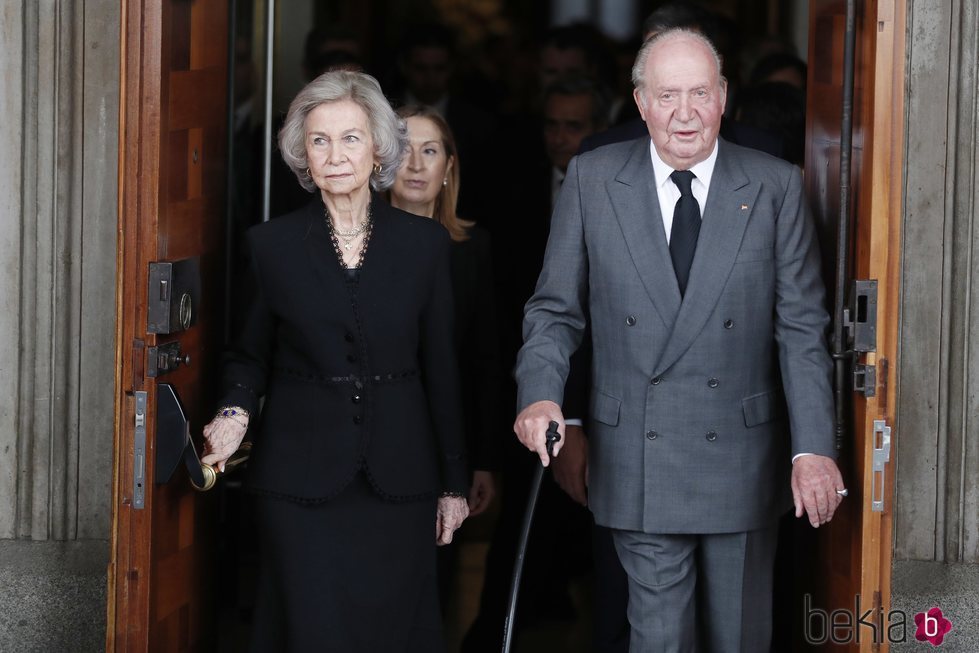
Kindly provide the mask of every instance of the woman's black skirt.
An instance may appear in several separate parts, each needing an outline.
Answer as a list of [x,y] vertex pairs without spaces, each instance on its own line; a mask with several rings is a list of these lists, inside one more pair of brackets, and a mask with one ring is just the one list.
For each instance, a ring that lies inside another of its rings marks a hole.
[[306,505],[266,496],[256,496],[256,518],[261,544],[261,568],[250,648],[253,652],[281,651],[357,653],[436,653],[445,651],[437,596],[435,529],[436,499],[399,503],[382,500],[361,473],[338,497],[320,504]]

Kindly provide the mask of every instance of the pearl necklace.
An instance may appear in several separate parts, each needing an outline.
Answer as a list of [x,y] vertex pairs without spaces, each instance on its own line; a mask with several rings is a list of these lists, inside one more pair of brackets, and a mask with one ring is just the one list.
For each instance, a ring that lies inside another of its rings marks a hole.
[[367,241],[370,236],[372,224],[372,203],[368,203],[366,218],[356,227],[348,231],[341,231],[336,228],[330,216],[328,209],[324,207],[325,216],[331,240],[336,254],[342,267],[347,267],[341,248],[340,240],[343,241],[342,249],[348,251],[352,249],[354,242],[360,235],[364,235],[363,243],[357,261],[353,267],[358,268],[362,265],[367,247]]
[[328,210],[324,205],[324,211],[326,219],[329,224],[331,232],[343,241],[343,248],[347,250],[351,249],[353,245],[353,241],[359,236],[366,231],[370,218],[370,205],[368,205],[368,215],[360,224],[349,230],[340,230],[333,222]]

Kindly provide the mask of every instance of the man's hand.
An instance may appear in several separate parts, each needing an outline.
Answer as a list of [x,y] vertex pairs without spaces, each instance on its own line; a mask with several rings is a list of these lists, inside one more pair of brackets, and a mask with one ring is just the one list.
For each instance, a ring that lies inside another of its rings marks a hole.
[[554,402],[545,400],[533,403],[524,408],[518,415],[514,424],[514,431],[522,444],[532,451],[538,454],[544,467],[549,466],[549,457],[547,453],[545,434],[550,422],[554,421],[558,423],[558,431],[562,438],[554,446],[553,452],[556,457],[564,444],[565,426],[564,419],[559,406]]
[[485,511],[489,506],[495,494],[495,482],[491,472],[483,470],[474,470],[473,475],[473,482],[468,496],[469,516],[474,517]]
[[574,425],[566,425],[564,445],[561,456],[555,456],[552,473],[556,482],[572,499],[583,506],[587,506],[587,481],[588,451],[586,438],[582,427]]
[[839,469],[834,460],[828,457],[812,454],[797,457],[793,465],[791,480],[791,485],[795,507],[795,516],[800,517],[806,513],[812,526],[816,528],[829,522],[843,498],[836,492],[845,488]]

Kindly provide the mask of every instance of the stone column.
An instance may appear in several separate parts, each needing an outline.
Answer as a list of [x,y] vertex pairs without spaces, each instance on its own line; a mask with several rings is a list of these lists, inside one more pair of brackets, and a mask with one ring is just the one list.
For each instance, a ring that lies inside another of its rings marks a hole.
[[111,1],[46,0],[38,2],[9,3],[0,16],[4,93],[0,128],[6,136],[0,159],[0,200],[3,204],[0,257],[0,428],[0,538],[55,539],[108,538],[113,420],[117,158],[119,47],[119,3]]
[[114,381],[120,19],[120,0],[33,0],[29,2],[5,2],[0,13],[0,183],[0,588],[0,650],[95,650],[103,646],[112,471]]
[[977,91],[979,10],[975,2],[960,0],[945,2],[914,0],[909,3],[907,154],[905,169],[905,211],[896,456],[895,559],[979,563],[979,233],[979,95]]

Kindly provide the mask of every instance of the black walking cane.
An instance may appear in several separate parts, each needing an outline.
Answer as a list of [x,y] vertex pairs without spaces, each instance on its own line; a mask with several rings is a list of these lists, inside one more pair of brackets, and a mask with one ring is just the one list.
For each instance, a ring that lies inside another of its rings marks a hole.
[[[503,653],[509,653],[511,648],[514,621],[521,578],[528,540],[545,468],[541,463],[536,470],[532,481],[516,556],[513,576],[511,582],[508,611],[504,627]],[[548,456],[553,458],[553,446],[562,438],[558,432],[558,422],[550,421],[545,437]]]

